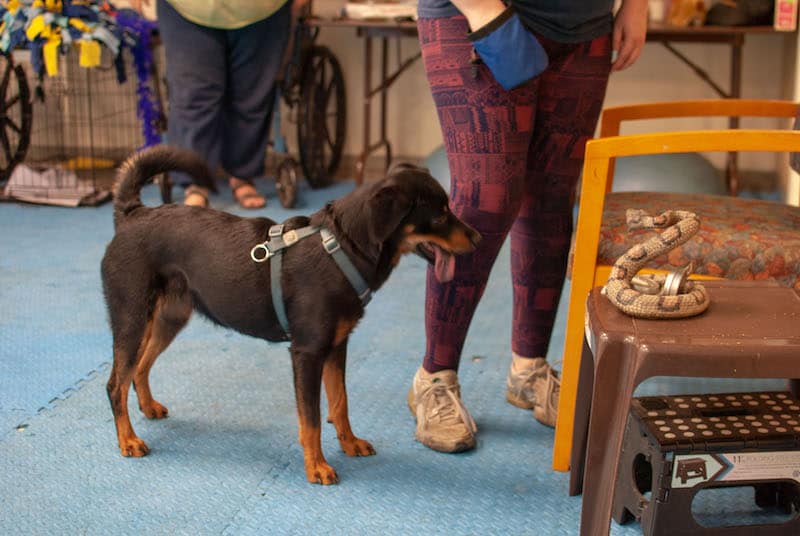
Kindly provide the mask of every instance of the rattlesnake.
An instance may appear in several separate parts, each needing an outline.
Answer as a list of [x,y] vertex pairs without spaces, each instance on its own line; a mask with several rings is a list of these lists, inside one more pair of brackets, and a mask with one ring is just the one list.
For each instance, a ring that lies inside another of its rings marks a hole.
[[682,274],[637,276],[637,272],[651,260],[681,245],[698,232],[701,223],[695,213],[679,210],[667,211],[657,216],[649,216],[643,210],[630,209],[625,213],[629,230],[665,228],[660,234],[630,248],[613,266],[608,280],[602,291],[614,305],[629,315],[641,318],[657,319],[689,317],[702,313],[710,303],[709,295],[705,288],[697,282],[678,279],[692,271],[689,265]]

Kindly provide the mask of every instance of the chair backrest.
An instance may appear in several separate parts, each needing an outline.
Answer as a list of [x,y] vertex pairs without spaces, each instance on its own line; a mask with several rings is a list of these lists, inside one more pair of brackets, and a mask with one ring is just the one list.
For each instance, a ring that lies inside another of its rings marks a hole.
[[[748,99],[705,99],[698,100],[644,103],[609,107],[603,110],[600,122],[600,137],[605,138],[620,135],[622,122],[627,121],[697,117],[728,117],[732,118],[751,117],[796,118],[800,110],[798,103],[782,100]],[[615,160],[611,159],[609,178],[606,191],[612,191]]]

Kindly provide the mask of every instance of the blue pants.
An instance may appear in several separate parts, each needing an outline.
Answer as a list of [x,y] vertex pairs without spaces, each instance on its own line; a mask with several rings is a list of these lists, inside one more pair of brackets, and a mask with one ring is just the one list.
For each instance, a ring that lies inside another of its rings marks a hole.
[[[275,95],[275,82],[289,34],[291,1],[268,18],[235,30],[216,29],[195,24],[182,17],[166,0],[158,0],[157,7],[159,31],[166,52],[169,109],[168,120],[168,143],[193,150],[206,158],[212,169],[222,168],[229,176],[250,180],[262,175]],[[185,186],[191,183],[189,177],[176,173],[172,175],[174,182]]]

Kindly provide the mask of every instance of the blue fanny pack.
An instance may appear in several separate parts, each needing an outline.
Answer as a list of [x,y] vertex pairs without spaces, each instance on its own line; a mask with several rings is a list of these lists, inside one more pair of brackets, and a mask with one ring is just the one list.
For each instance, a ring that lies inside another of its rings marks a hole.
[[518,15],[509,7],[488,24],[469,34],[468,38],[473,42],[473,46],[483,62],[490,70],[499,84],[506,90],[512,89],[534,78],[548,67],[548,55],[535,36],[523,25]]

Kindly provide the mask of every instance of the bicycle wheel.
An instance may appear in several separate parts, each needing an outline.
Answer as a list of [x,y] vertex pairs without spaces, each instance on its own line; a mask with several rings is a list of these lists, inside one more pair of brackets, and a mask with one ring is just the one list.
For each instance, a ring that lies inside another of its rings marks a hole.
[[298,164],[293,158],[287,157],[282,161],[277,170],[276,179],[276,189],[281,205],[285,208],[293,208],[296,202],[297,196],[297,170]]
[[344,144],[346,125],[346,107],[344,79],[341,67],[335,56],[327,47],[314,45],[309,51],[301,84],[298,108],[298,122],[297,129],[300,163],[305,177],[313,189],[329,185],[339,165]]
[[23,160],[30,143],[33,111],[28,82],[23,68],[19,65],[14,65],[12,58],[7,54],[0,57],[0,70],[2,74],[0,80],[0,181],[6,181],[16,165]]
[[154,181],[158,184],[163,204],[168,204],[172,203],[172,182],[170,178],[169,173],[163,173],[155,178]]

